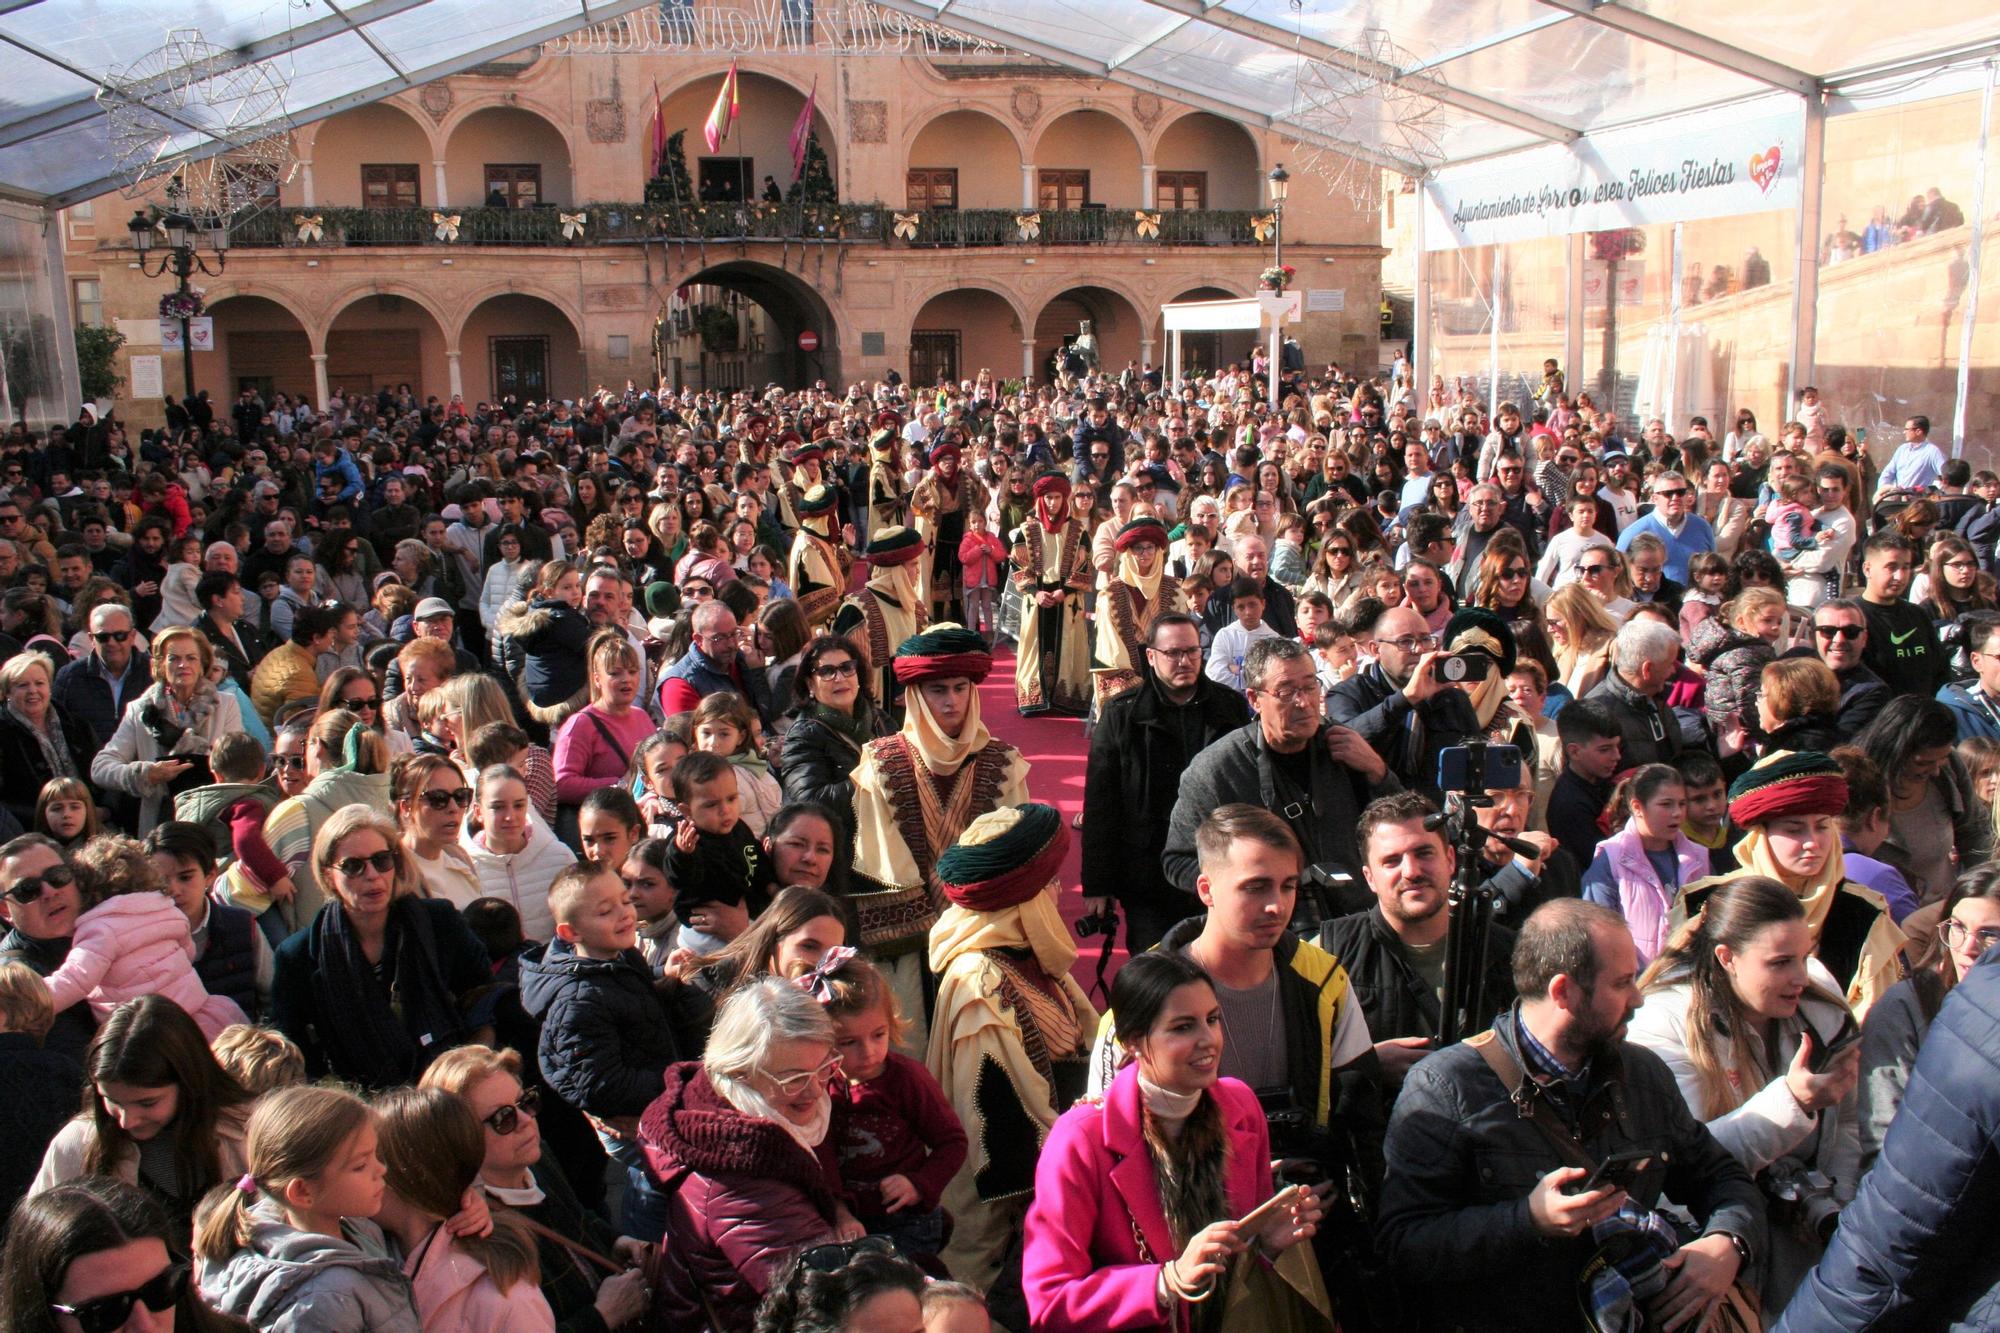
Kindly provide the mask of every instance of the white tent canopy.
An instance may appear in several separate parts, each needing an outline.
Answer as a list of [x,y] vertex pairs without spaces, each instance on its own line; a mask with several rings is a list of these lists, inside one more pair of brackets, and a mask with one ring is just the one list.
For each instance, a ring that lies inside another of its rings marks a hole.
[[[1093,76],[1128,85],[1420,176],[1437,168],[1779,91],[1812,98],[1887,72],[1913,75],[2000,46],[2000,25],[1988,0],[1933,0],[1913,22],[1862,0],[1769,0],[1751,7],[1710,0],[1302,0],[1017,0],[873,0],[876,5]],[[500,7],[474,0],[197,0],[165,10],[144,0],[0,0],[0,191],[27,202],[62,204],[98,195],[119,183],[105,116],[94,100],[102,84],[164,41],[168,28],[195,30],[235,65],[263,65],[289,85],[285,111],[291,123],[306,123],[645,7],[648,0],[519,0]],[[199,153],[227,110],[189,108],[170,149]]]

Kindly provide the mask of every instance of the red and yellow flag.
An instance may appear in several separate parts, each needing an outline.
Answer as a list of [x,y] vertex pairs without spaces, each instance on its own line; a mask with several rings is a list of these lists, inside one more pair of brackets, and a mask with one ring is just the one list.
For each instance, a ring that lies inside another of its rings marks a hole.
[[739,113],[737,63],[733,61],[719,92],[718,96],[704,127],[705,142],[711,152],[717,151]]

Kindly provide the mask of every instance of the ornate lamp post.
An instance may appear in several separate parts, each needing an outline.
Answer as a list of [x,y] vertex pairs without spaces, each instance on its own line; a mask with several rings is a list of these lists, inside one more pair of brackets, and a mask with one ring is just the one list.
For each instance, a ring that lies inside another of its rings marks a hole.
[[[192,215],[186,210],[186,191],[178,174],[166,186],[167,209],[161,214],[156,207],[136,211],[128,225],[142,272],[156,279],[171,270],[177,281],[175,308],[179,319],[184,357],[185,401],[191,401],[196,395],[190,322],[195,312],[195,301],[190,288],[190,277],[197,271],[207,276],[219,276],[225,269],[229,240],[228,217]],[[157,243],[156,223],[166,231],[166,246],[156,265],[149,265],[147,257]],[[196,248],[205,241],[216,262],[213,269]]]
[[[1282,252],[1283,212],[1289,189],[1289,174],[1280,162],[1268,174],[1268,190],[1273,212],[1274,272],[1283,275]],[[1281,399],[1280,384],[1283,377],[1282,364],[1283,346],[1281,334],[1282,315],[1273,312],[1272,319],[1271,350],[1267,376],[1269,407],[1273,414],[1278,411]],[[1284,291],[1284,283],[1281,277],[1275,290]]]

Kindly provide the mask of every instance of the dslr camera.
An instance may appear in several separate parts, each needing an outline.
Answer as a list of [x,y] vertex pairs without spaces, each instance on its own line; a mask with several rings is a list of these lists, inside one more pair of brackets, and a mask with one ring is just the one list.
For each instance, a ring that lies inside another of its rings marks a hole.
[[1074,928],[1079,938],[1084,939],[1099,935],[1115,937],[1119,922],[1115,904],[1108,899],[1103,907],[1078,919]]

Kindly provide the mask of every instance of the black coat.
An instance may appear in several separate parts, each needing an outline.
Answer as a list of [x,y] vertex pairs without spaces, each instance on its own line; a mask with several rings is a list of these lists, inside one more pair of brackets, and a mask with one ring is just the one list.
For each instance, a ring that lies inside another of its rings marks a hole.
[[1142,683],[1117,695],[1104,705],[1091,739],[1085,786],[1081,874],[1084,894],[1128,900],[1175,888],[1160,866],[1184,772],[1196,756],[1223,737],[1242,728],[1250,717],[1244,696],[1202,675],[1188,703],[1170,704],[1150,674]]
[[[28,727],[5,708],[0,708],[0,800],[25,829],[32,829],[36,800],[43,786],[56,775],[43,749]],[[58,706],[50,705],[65,740],[76,776],[90,786],[89,773],[90,759],[99,747],[85,724]]]
[[25,1197],[51,1140],[67,1121],[76,1115],[84,1079],[82,1067],[70,1056],[45,1049],[26,1033],[0,1032],[0,1189],[2,1198],[17,1199]]
[[242,647],[225,637],[211,615],[205,611],[195,619],[194,627],[208,639],[217,656],[223,660],[230,675],[247,695],[253,670],[272,645],[250,620],[238,620],[233,627]]
[[[1296,599],[1291,591],[1267,576],[1264,587],[1265,607],[1263,621],[1282,637],[1297,638]],[[1201,612],[1203,620],[1213,633],[1234,618],[1234,607],[1229,588],[1224,587],[1213,592]]]
[[[795,712],[783,743],[780,760],[784,798],[788,803],[806,801],[817,802],[834,811],[840,818],[851,843],[855,832],[851,775],[860,757],[860,750],[848,738],[807,711]],[[881,738],[895,731],[889,717],[879,709],[871,709],[869,739]]]
[[[1531,1222],[1526,1200],[1539,1179],[1564,1163],[1542,1131],[1518,1113],[1499,1077],[1474,1046],[1462,1043],[1422,1060],[1410,1071],[1395,1106],[1385,1144],[1386,1168],[1377,1232],[1380,1249],[1407,1293],[1410,1329],[1472,1329],[1542,1333],[1582,1329],[1576,1281],[1599,1244],[1588,1236],[1548,1239]],[[1663,1060],[1645,1047],[1622,1043],[1594,1058],[1580,1106],[1565,1112],[1538,1098],[1594,1160],[1618,1150],[1647,1149],[1657,1156],[1628,1191],[1635,1206],[1652,1209],[1664,1196],[1690,1211],[1703,1231],[1726,1231],[1747,1240],[1755,1257],[1764,1253],[1766,1204],[1745,1168],[1693,1115]],[[1514,1019],[1507,1013],[1495,1024],[1496,1040],[1517,1064]]]
[[1651,699],[1639,694],[1626,683],[1615,669],[1585,696],[1591,701],[1604,706],[1619,725],[1622,740],[1621,771],[1653,763],[1673,763],[1684,747],[1683,733],[1678,721],[1662,699]]
[[543,1080],[569,1104],[593,1116],[608,1117],[640,1114],[658,1096],[666,1065],[698,1056],[698,1050],[682,1052],[646,967],[634,952],[606,961],[580,957],[568,942],[552,941],[540,956],[521,959],[521,1004],[541,1025],[538,1053]]
[[[1327,715],[1331,721],[1354,730],[1375,749],[1398,779],[1406,786],[1439,800],[1437,756],[1439,751],[1480,737],[1481,727],[1468,695],[1457,689],[1442,689],[1419,705],[1412,705],[1400,687],[1390,681],[1378,661],[1335,686],[1327,698]],[[1411,713],[1417,713],[1421,734],[1412,731]]]
[[[1436,1036],[1440,1020],[1440,1006],[1433,988],[1411,966],[1379,906],[1325,923],[1317,936],[1319,947],[1336,958],[1346,970],[1374,1040]],[[1512,1006],[1515,996],[1510,962],[1515,932],[1496,925],[1488,935],[1486,984],[1472,1020],[1475,1024]]]

